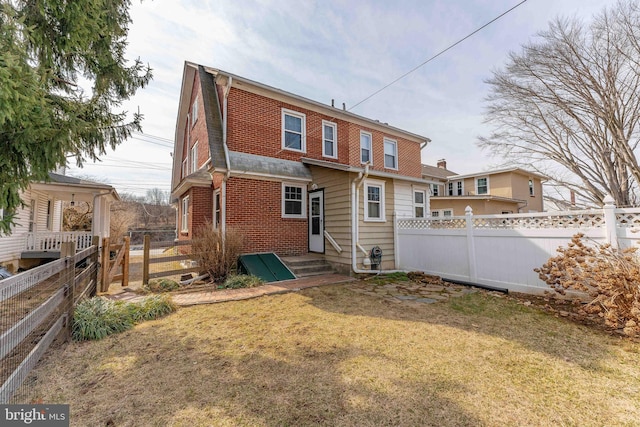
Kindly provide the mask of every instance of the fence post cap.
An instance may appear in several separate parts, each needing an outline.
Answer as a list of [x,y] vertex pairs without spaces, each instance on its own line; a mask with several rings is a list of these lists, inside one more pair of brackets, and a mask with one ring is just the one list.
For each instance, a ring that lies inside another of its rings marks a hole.
[[608,194],[604,197],[603,201],[605,204],[605,206],[615,206],[615,201],[613,197],[609,194]]
[[468,205],[465,209],[465,213],[469,215],[470,213],[471,215],[473,211],[471,207],[471,206]]

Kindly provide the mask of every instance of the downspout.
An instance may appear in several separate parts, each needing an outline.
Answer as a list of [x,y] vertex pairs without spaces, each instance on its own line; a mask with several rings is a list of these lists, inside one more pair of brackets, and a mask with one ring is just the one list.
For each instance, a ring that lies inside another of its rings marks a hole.
[[366,270],[358,268],[356,255],[359,248],[366,257],[370,254],[359,244],[358,231],[358,222],[359,218],[358,211],[359,189],[363,184],[369,173],[369,166],[368,162],[365,166],[364,171],[359,173],[358,177],[353,180],[351,184],[351,190],[352,216],[351,220],[352,226],[351,232],[352,242],[352,251],[351,255],[352,259],[352,269],[354,273],[360,274],[385,273],[402,272],[405,270]]
[[231,170],[227,140],[227,122],[228,118],[227,114],[228,110],[228,96],[230,92],[233,78],[228,75],[228,82],[224,89],[223,98],[223,146],[225,162],[227,169],[225,176],[223,179],[221,191],[221,227],[222,235],[224,236],[226,232],[226,183],[230,176]]

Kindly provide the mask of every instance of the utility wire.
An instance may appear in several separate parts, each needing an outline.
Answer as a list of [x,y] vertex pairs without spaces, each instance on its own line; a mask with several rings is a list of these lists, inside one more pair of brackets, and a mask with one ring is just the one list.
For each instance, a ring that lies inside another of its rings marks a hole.
[[504,16],[525,3],[528,0],[522,0],[522,1],[485,24],[478,28],[461,39],[450,45],[433,56],[423,62],[409,71],[402,75],[383,87],[347,109],[347,111],[350,111],[359,105],[365,102],[384,90],[425,65],[443,54],[477,33]]

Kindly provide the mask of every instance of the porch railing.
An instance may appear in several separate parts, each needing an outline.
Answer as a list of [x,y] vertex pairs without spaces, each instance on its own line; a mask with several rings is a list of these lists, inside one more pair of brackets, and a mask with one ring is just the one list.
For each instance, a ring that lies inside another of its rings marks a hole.
[[80,251],[90,247],[92,243],[92,232],[78,232],[46,232],[28,233],[25,251],[60,251],[61,244],[64,242],[74,242],[76,245],[76,250]]

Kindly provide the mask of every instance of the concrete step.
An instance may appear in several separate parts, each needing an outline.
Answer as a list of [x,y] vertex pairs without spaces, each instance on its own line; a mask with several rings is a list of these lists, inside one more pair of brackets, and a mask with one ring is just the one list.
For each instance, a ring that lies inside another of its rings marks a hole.
[[317,275],[330,274],[334,273],[334,271],[331,267],[321,255],[309,254],[309,255],[290,257],[283,257],[282,260],[293,273],[298,277],[305,277]]

